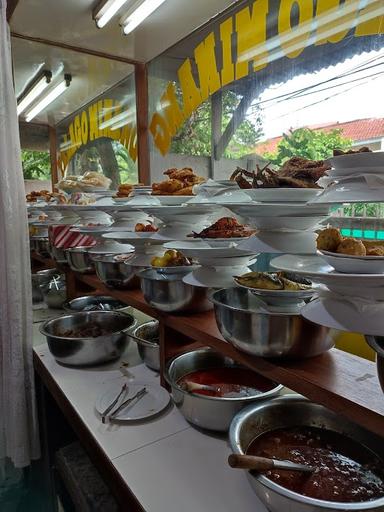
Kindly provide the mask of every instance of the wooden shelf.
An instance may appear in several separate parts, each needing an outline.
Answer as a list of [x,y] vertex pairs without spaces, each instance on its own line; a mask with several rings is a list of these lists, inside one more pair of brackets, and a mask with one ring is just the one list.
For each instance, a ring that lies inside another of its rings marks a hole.
[[95,275],[82,275],[78,274],[75,279],[84,282],[103,293],[109,294],[155,318],[159,319],[165,327],[173,330],[172,337],[186,338],[212,347],[265,376],[288,387],[312,400],[325,406],[347,417],[379,435],[384,436],[384,396],[378,381],[375,364],[359,357],[334,349],[323,355],[306,360],[296,361],[279,361],[252,356],[238,350],[225,341],[218,330],[213,311],[185,316],[164,314],[153,309],[146,303],[140,290],[120,291],[109,289],[102,285]]

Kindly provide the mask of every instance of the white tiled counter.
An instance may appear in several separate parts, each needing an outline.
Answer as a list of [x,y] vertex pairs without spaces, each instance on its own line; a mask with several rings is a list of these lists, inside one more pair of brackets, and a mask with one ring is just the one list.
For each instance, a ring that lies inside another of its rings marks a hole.
[[140,363],[135,346],[131,344],[127,353],[118,363],[91,369],[78,369],[66,367],[56,364],[45,343],[35,347],[35,358],[41,379],[50,381],[49,388],[57,398],[62,396],[71,410],[79,419],[86,432],[105,458],[100,464],[111,465],[119,478],[120,485],[126,485],[128,491],[135,496],[142,509],[149,512],[267,512],[252,490],[243,471],[230,469],[226,463],[230,449],[226,437],[202,432],[189,425],[176,408],[171,405],[164,413],[150,421],[138,424],[124,425],[103,425],[94,407],[96,399],[112,381],[144,381],[159,385],[159,376]]

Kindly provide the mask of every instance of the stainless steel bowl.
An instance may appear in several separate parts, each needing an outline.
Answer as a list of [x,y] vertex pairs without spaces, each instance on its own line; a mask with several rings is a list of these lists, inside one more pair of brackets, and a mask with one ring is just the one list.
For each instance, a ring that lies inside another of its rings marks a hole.
[[146,301],[154,308],[169,313],[179,313],[187,311],[192,312],[200,312],[212,309],[212,305],[208,299],[209,289],[185,284],[182,280],[185,274],[162,274],[152,269],[146,269],[137,273],[140,279],[142,292]]
[[[76,366],[88,366],[95,365],[114,360],[120,357],[123,353],[130,340],[127,331],[135,325],[135,318],[131,315],[118,312],[96,311],[91,312],[82,312],[63,316],[47,321],[40,328],[40,332],[46,336],[49,349],[55,359],[59,362],[67,365]],[[65,331],[85,327],[95,322],[99,323],[110,332],[105,335],[93,338],[70,338],[62,335]]]
[[73,271],[81,273],[94,273],[94,265],[88,251],[89,251],[90,247],[76,247],[74,248],[70,248],[65,250],[65,252],[68,264]]
[[52,245],[51,244],[50,252],[51,256],[56,262],[57,263],[66,267],[68,267],[68,264],[65,252],[66,249],[56,247]]
[[140,287],[140,281],[136,274],[137,268],[131,266],[124,263],[124,262],[114,261],[115,255],[103,255],[101,256],[91,256],[92,260],[93,260],[97,276],[107,287],[117,289],[134,289]]
[[100,303],[107,305],[110,311],[117,311],[122,310],[128,308],[126,304],[119,300],[109,296],[97,295],[87,296],[79,297],[70,301],[66,301],[63,305],[64,310],[71,313],[86,311],[93,307],[100,305]]
[[[264,432],[280,428],[298,426],[309,426],[323,428],[343,434],[368,447],[384,460],[384,439],[352,423],[335,413],[298,395],[286,395],[272,400],[250,406],[243,410],[234,418],[230,428],[229,438],[231,447],[234,453],[244,454],[253,440]],[[247,471],[248,478],[259,499],[263,502],[270,512],[312,512],[371,511],[382,512],[384,508],[384,498],[360,503],[338,503],[319,500],[307,497],[288,490],[260,474],[255,474]]]
[[31,239],[33,246],[34,251],[38,254],[43,257],[49,257],[50,255],[50,243],[48,238],[46,237],[32,237]]
[[276,385],[270,391],[249,397],[235,398],[219,398],[190,393],[182,389],[178,384],[179,379],[188,374],[194,371],[226,367],[235,368],[242,367],[231,359],[209,348],[202,348],[197,350],[191,351],[178,356],[169,362],[165,371],[164,377],[171,387],[173,400],[180,411],[189,422],[199,427],[217,431],[227,431],[234,416],[245,406],[253,402],[263,401],[269,399],[278,395],[284,386]]
[[32,297],[33,303],[37,303],[42,302],[44,298],[42,291],[40,287],[42,285],[48,284],[52,277],[59,274],[57,269],[47,269],[45,270],[39,271],[33,274],[32,275]]
[[287,358],[294,359],[314,357],[332,348],[334,343],[327,327],[321,326],[308,321],[298,314],[260,312],[258,299],[245,289],[237,288],[226,288],[212,293],[211,298],[214,305],[216,319],[219,330],[225,339],[239,349],[253,355],[272,358]]
[[150,368],[155,371],[160,371],[160,358],[159,335],[159,322],[156,320],[152,320],[142,324],[134,329],[130,334],[133,341],[137,342],[139,354],[144,363]]
[[365,338],[370,347],[376,352],[376,360],[378,377],[381,387],[384,393],[384,336],[374,336],[366,335]]

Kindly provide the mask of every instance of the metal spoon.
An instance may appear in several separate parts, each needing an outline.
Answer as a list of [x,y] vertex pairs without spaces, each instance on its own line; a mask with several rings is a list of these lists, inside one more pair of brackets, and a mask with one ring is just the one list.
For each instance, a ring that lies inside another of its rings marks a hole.
[[236,454],[230,454],[228,458],[228,464],[233,468],[237,468],[260,471],[265,471],[277,469],[293,471],[309,472],[313,472],[317,469],[315,467],[299,464],[288,461],[284,461],[278,460],[255,456]]

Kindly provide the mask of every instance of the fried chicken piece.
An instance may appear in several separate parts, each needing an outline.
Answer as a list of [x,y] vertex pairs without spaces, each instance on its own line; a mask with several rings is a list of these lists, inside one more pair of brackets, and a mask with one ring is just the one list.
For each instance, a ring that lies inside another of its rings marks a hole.
[[225,217],[220,219],[212,225],[210,227],[206,228],[199,233],[195,233],[187,236],[192,236],[196,238],[233,238],[248,237],[255,233],[256,230],[253,230],[248,227],[238,223],[236,219],[228,217]]
[[334,149],[333,152],[333,156],[338,156],[355,154],[367,152],[372,152],[372,150],[365,146],[357,150],[351,150],[345,151],[338,149]]
[[369,256],[383,256],[384,258],[384,247],[382,246],[373,246],[369,247],[366,247],[366,255]]
[[366,249],[364,245],[361,240],[358,240],[354,238],[344,238],[337,248],[337,253],[350,255],[357,256],[366,256]]
[[153,192],[151,193],[156,194],[157,192],[161,192],[162,194],[166,193],[170,195],[174,194],[174,193],[183,188],[183,186],[181,182],[175,179],[169,179],[169,180],[158,183],[154,183],[152,186]]
[[343,237],[338,229],[333,227],[329,227],[319,232],[317,239],[317,249],[332,252],[336,252],[338,247],[341,243],[343,241]]
[[149,222],[148,224],[138,223],[135,226],[135,232],[157,232],[158,230],[158,228],[153,225],[153,224]]
[[185,187],[181,189],[174,193],[174,195],[185,196],[193,195],[193,185],[187,187]]
[[304,181],[307,185],[310,184],[315,187],[317,182],[331,167],[322,160],[314,161],[301,157],[293,157],[284,163],[279,172],[279,177],[283,177],[294,178],[294,179]]

